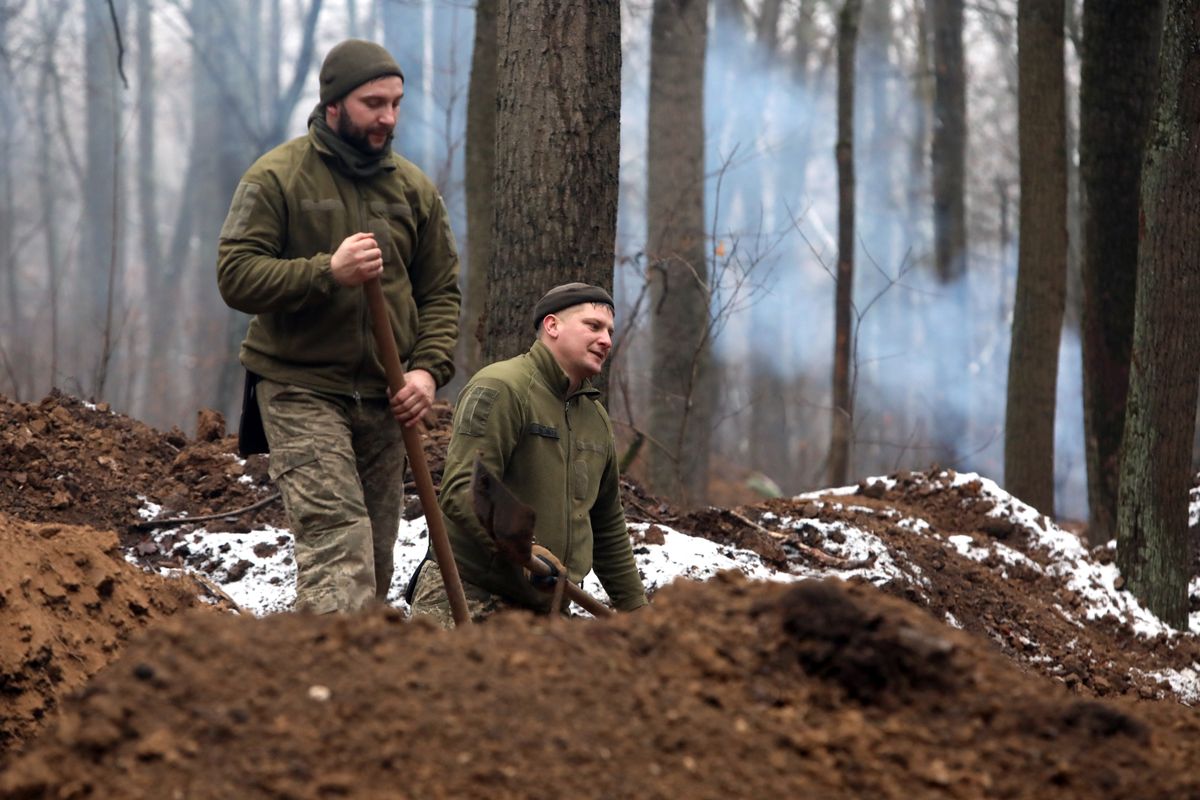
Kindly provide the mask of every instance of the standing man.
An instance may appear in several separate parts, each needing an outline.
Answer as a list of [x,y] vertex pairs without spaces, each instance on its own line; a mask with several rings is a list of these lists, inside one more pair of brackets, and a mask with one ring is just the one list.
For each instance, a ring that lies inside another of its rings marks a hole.
[[[217,283],[229,306],[253,316],[239,358],[257,383],[257,404],[271,453],[269,472],[280,488],[296,537],[297,609],[318,613],[358,610],[373,599],[385,600],[390,584],[403,490],[404,448],[399,424],[415,425],[431,405],[436,387],[451,379],[459,309],[458,260],[445,206],[434,185],[419,169],[390,150],[404,85],[402,70],[383,47],[364,40],[346,40],[330,50],[320,70],[320,102],[308,119],[308,134],[266,152],[242,177],[220,234]],[[381,282],[399,354],[408,362],[405,387],[388,400],[385,372],[375,348],[362,284],[377,277]]]
[[[532,585],[522,569],[501,558],[474,513],[471,484],[475,457],[536,513],[534,552],[578,584],[593,567],[618,611],[631,611],[648,603],[634,559],[619,492],[619,478],[611,422],[589,378],[599,374],[612,346],[613,302],[606,290],[579,282],[553,288],[536,304],[533,319],[538,338],[527,353],[486,367],[475,374],[458,398],[439,500],[472,616],[477,619],[504,607],[522,607],[546,613],[553,595]],[[452,625],[450,607],[436,562],[426,561],[417,574],[412,597],[413,615],[429,615],[446,628]]]

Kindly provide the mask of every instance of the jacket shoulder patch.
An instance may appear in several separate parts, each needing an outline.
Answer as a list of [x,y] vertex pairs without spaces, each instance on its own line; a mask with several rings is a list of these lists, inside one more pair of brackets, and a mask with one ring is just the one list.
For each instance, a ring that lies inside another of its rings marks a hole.
[[249,222],[254,208],[262,192],[262,187],[257,184],[243,181],[239,183],[233,197],[229,211],[219,234],[219,238],[236,240],[244,237],[249,229]]

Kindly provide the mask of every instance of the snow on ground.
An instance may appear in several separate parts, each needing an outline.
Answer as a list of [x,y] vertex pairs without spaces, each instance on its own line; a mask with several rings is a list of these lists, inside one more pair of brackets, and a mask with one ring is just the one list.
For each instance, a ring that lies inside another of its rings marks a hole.
[[[678,578],[705,580],[722,570],[738,569],[752,579],[790,581],[831,576],[847,579],[856,576],[879,586],[896,578],[928,588],[930,584],[917,566],[873,534],[842,521],[824,522],[813,518],[795,519],[766,514],[761,524],[779,531],[795,529],[817,534],[825,553],[860,564],[854,569],[827,570],[793,563],[791,572],[772,569],[754,552],[719,544],[659,525],[663,537],[645,537],[649,524],[631,523],[630,528],[636,535],[635,558],[650,593]],[[994,557],[1005,563],[1061,578],[1082,599],[1082,613],[1058,607],[1059,613],[1077,625],[1109,615],[1125,621],[1141,636],[1180,634],[1159,620],[1128,593],[1116,590],[1117,566],[1097,563],[1077,536],[1056,526],[1051,520],[1002,490],[995,482],[972,473],[957,473],[950,482],[945,472],[939,477],[952,487],[979,480],[982,495],[995,503],[988,515],[1006,518],[1028,531],[1035,547],[1043,552],[1049,564],[1044,566],[999,541],[980,543],[966,535],[949,535],[946,542],[962,556],[983,562]],[[289,610],[295,598],[292,536],[288,531],[267,527],[244,534],[202,529],[187,534],[174,551],[195,565],[220,563],[216,568],[204,570],[238,605],[257,616]],[[423,517],[401,523],[395,551],[395,576],[387,598],[395,607],[408,610],[402,593],[428,547],[428,532]],[[1183,697],[1200,698],[1200,672],[1188,670],[1154,674]],[[924,518],[902,516],[897,510],[851,506],[855,511],[883,516],[901,527],[935,537],[939,536]],[[854,494],[857,485],[804,494],[797,498],[836,508],[840,504],[827,498]],[[602,599],[607,598],[594,573],[583,582],[585,590]],[[1194,526],[1200,519],[1200,489],[1191,495],[1190,520]],[[1200,631],[1199,611],[1190,617],[1190,630]],[[148,503],[142,515],[151,518],[159,511]],[[872,478],[867,481],[895,485],[890,478]],[[1200,577],[1192,582],[1191,591],[1200,594]],[[959,620],[947,618],[949,624],[961,628]],[[168,532],[156,534],[161,541]]]

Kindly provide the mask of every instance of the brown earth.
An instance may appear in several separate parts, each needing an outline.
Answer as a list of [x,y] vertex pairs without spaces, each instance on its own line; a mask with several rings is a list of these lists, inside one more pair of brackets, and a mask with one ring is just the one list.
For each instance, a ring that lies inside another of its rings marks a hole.
[[[219,417],[202,413],[196,436],[161,431],[57,393],[34,405],[0,401],[0,506],[13,515],[0,517],[0,590],[0,797],[516,797],[552,793],[588,797],[1200,797],[1200,738],[1196,716],[1149,672],[1200,663],[1194,636],[1145,639],[1112,618],[1074,625],[1059,612],[1081,607],[1061,581],[1031,569],[965,559],[944,538],[960,532],[982,546],[996,539],[1042,563],[1028,530],[987,516],[991,503],[974,483],[951,488],[949,474],[899,473],[895,489],[864,484],[857,495],[709,510],[685,517],[628,482],[624,490],[631,515],[763,554],[776,565],[837,567],[837,533],[825,538],[804,520],[842,521],[877,534],[909,576],[876,589],[857,580],[759,586],[729,575],[708,584],[679,583],[659,593],[650,610],[609,622],[549,623],[514,613],[469,630],[441,634],[391,611],[329,619],[283,614],[259,620],[197,609],[206,587],[142,572],[123,560],[117,539],[144,564],[160,564],[171,556],[135,525],[144,499],[191,517],[245,507],[271,495],[261,458],[239,463]],[[435,414],[426,447],[436,480],[450,410]],[[238,516],[236,525],[285,524],[277,503]],[[932,531],[918,533],[896,524],[893,511],[928,520]]]
[[191,577],[168,581],[147,573],[123,559],[115,534],[72,525],[28,523],[0,514],[0,625],[0,753],[29,737],[56,708],[61,697],[80,688],[118,653],[133,634],[186,609],[197,607],[211,592]]
[[593,798],[856,797],[1200,798],[1200,720],[1182,705],[1085,700],[1047,678],[1025,674],[978,637],[945,627],[910,605],[868,587],[813,581],[791,587],[755,584],[729,576],[710,584],[677,584],[662,592],[650,610],[611,622],[551,623],[515,613],[463,631],[444,633],[387,612],[340,618],[185,616],[162,624],[135,642],[76,698],[56,725],[0,779],[0,797],[288,797],[520,798],[545,794]]

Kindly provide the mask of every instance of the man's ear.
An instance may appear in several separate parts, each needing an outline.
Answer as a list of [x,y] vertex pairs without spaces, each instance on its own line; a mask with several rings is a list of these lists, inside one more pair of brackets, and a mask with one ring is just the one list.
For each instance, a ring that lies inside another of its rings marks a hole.
[[555,340],[559,334],[560,319],[554,314],[548,314],[543,320],[543,329],[548,337]]

